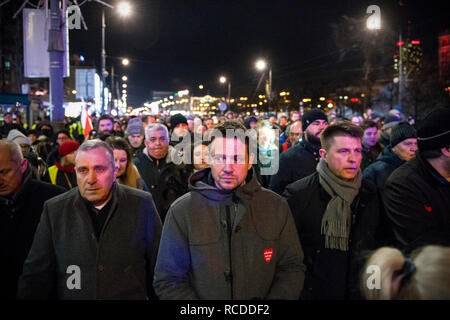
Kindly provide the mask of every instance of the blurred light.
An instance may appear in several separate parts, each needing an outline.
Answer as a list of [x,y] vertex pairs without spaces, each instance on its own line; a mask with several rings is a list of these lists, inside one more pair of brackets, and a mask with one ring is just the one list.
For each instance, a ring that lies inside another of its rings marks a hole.
[[127,88],[127,84],[122,84],[122,86],[123,88]]
[[124,89],[123,91],[122,89],[122,93],[127,93],[127,90]]
[[357,98],[351,98],[350,101],[353,102],[357,102],[360,100]]
[[219,78],[220,83],[223,83],[221,84],[226,83],[227,80],[226,77],[222,76]]
[[80,55],[79,58],[81,62],[84,62],[85,61],[85,57],[82,55]]
[[324,101],[327,99],[324,97],[320,97],[319,99],[320,101]]
[[256,66],[257,70],[261,71],[265,69],[266,69],[266,62],[263,60],[259,60],[256,62]]
[[403,41],[399,41],[401,42],[397,42],[397,46],[402,46],[406,43]]
[[420,45],[420,40],[412,40],[411,43],[413,45]]
[[118,4],[117,9],[120,15],[123,16],[127,16],[131,14],[131,7],[129,3],[127,2],[122,2]]
[[128,79],[128,77],[127,76],[123,76],[122,79],[123,81],[127,81]]
[[331,104],[330,102],[327,106],[328,108],[332,108],[333,106],[332,102]]
[[302,102],[309,102],[312,100],[309,98],[306,98],[302,99]]
[[319,104],[316,106],[319,108],[321,108],[321,105]]
[[200,88],[202,90],[204,87],[201,83],[199,86],[199,90]]
[[348,96],[344,96],[344,99],[347,100],[348,98]]
[[74,95],[78,92],[76,90],[72,90],[72,94],[74,94]]
[[123,59],[122,60],[122,64],[125,66],[129,65],[130,62],[129,59],[125,58]]

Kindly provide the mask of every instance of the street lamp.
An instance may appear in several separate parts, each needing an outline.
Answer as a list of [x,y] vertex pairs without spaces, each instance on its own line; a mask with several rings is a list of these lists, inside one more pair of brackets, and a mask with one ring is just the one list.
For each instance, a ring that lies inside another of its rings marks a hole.
[[[109,73],[106,71],[106,61],[105,38],[105,28],[106,30],[105,13],[104,8],[102,8],[102,39],[101,62],[101,80],[104,87],[105,85],[105,80]],[[131,13],[131,7],[129,3],[125,2],[120,2],[117,7],[118,13],[122,16],[129,16]],[[102,90],[102,112],[105,112],[106,104],[104,90]],[[106,5],[112,9],[115,7],[106,3],[102,2],[102,4]],[[122,61],[124,65],[128,65],[129,62],[126,64]],[[111,87],[111,92],[113,89]],[[111,76],[113,77],[113,73]]]
[[[267,91],[269,103],[269,111],[271,111],[272,93],[272,67],[270,67],[269,70],[268,89],[268,93]],[[265,60],[259,59],[256,63],[255,65],[257,70],[259,71],[263,71],[267,68],[267,64]]]
[[118,4],[117,8],[120,15],[125,17],[130,15],[131,13],[131,7],[129,3],[127,2],[122,2]]
[[128,79],[128,77],[124,75],[123,77],[122,75],[122,81],[127,81]]
[[128,58],[124,58],[122,59],[122,63],[124,66],[128,66],[130,62]]
[[228,88],[227,101],[229,104],[231,92],[231,82],[224,76],[220,76],[219,81],[222,84],[224,84],[228,82]]

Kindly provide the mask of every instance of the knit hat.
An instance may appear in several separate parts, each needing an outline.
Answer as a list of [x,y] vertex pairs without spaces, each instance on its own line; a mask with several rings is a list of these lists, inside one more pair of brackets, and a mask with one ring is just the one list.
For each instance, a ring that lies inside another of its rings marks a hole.
[[391,147],[394,147],[399,143],[407,139],[412,138],[416,138],[417,136],[415,128],[408,123],[406,122],[402,122],[395,126],[394,126],[391,132],[390,139],[390,143]]
[[80,146],[78,142],[74,140],[66,140],[59,146],[58,151],[59,155],[62,157],[63,157],[77,150],[78,150],[79,146]]
[[384,130],[388,130],[386,129],[392,128],[398,124],[400,123],[401,119],[398,117],[394,115],[391,115],[387,117],[382,128]]
[[170,121],[171,129],[173,130],[177,125],[181,123],[185,123],[187,126],[187,120],[185,116],[179,113],[180,114],[176,114],[172,116],[171,115]]
[[20,145],[24,144],[31,145],[31,143],[28,137],[26,137],[23,133],[16,129],[11,129],[8,134],[7,139],[8,140],[12,141]]
[[304,132],[310,124],[316,120],[324,120],[328,122],[328,120],[327,116],[323,110],[317,109],[312,109],[305,112],[302,118],[302,127]]
[[439,108],[434,110],[425,117],[422,121],[418,129],[417,136],[418,134],[418,147],[420,151],[439,149],[450,145],[450,108]]
[[142,120],[139,118],[131,118],[128,123],[126,132],[128,136],[135,134],[139,134],[143,135],[144,134],[144,130]]

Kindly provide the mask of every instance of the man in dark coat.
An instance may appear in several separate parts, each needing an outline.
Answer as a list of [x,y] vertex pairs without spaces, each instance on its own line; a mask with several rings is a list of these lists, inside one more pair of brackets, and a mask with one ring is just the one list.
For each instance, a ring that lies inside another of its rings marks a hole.
[[147,126],[145,136],[145,143],[146,147],[140,155],[133,160],[141,176],[149,188],[163,223],[167,212],[170,206],[176,199],[184,194],[188,191],[188,178],[192,172],[189,166],[176,165],[173,160],[175,149],[169,145],[168,129],[162,124],[155,123]]
[[388,179],[385,186],[384,195],[385,209],[395,237],[394,245],[408,252],[420,246],[431,244],[450,245],[450,109],[439,108],[427,115],[419,126],[418,131],[418,151],[416,157],[395,170]]
[[292,216],[286,202],[278,195],[261,187],[252,169],[253,155],[248,153],[248,140],[226,136],[226,130],[244,130],[243,126],[235,121],[226,121],[215,129],[221,132],[222,137],[215,137],[210,146],[212,166],[196,173],[191,177],[190,192],[174,202],[169,211],[164,227],[155,273],[155,289],[160,299],[224,299],[228,300],[269,299],[298,299],[303,283],[304,275],[303,256]]
[[279,172],[271,177],[269,189],[281,195],[287,185],[309,175],[315,171],[319,159],[320,139],[320,134],[328,126],[328,120],[326,115],[321,109],[313,109],[308,111],[303,115],[302,122],[302,126],[304,134],[301,141],[286,151],[281,153],[279,160]]
[[364,131],[364,134],[362,140],[363,151],[362,155],[361,170],[364,171],[371,163],[375,162],[378,156],[383,149],[377,141],[378,137],[378,127],[376,122],[372,120],[364,120],[362,124],[361,123],[361,127]]
[[302,299],[353,299],[360,298],[358,282],[363,262],[361,253],[366,250],[371,250],[375,248],[379,214],[381,204],[375,185],[363,179],[360,167],[362,156],[361,138],[364,132],[359,127],[349,122],[343,122],[328,126],[321,134],[322,147],[320,151],[321,159],[317,167],[317,172],[287,186],[285,193],[296,223],[297,229],[305,256],[304,262],[307,268]]
[[48,299],[55,296],[59,299],[144,299],[155,298],[152,284],[154,267],[157,255],[161,230],[161,223],[150,193],[115,183],[118,168],[115,165],[113,152],[107,143],[99,140],[89,140],[81,145],[77,153],[75,163],[78,186],[65,193],[46,202],[31,250],[25,262],[19,284],[18,297],[24,299]]
[[1,260],[0,267],[1,283],[0,298],[5,299],[16,299],[18,281],[21,274],[24,261],[29,252],[42,211],[43,206],[45,201],[64,192],[63,188],[32,179],[31,169],[27,164],[27,160],[23,158],[20,148],[16,143],[6,140],[0,140],[0,252]]
[[392,130],[390,138],[390,145],[386,146],[378,158],[377,161],[368,166],[364,171],[364,178],[369,180],[375,184],[381,190],[383,189],[386,182],[391,173],[407,161],[415,157],[415,153],[417,150],[417,139],[416,130],[406,122],[404,122],[395,126]]

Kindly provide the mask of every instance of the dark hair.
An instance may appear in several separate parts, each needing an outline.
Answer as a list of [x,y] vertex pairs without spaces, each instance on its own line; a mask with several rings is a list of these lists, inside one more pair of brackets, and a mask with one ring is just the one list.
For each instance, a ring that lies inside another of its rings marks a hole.
[[127,156],[127,166],[131,163],[132,159],[130,146],[126,139],[116,136],[109,136],[105,141],[112,149],[113,150],[117,149],[118,150],[123,150],[126,152]]
[[109,115],[105,114],[101,116],[98,120],[98,123],[99,125],[100,121],[105,120],[109,120],[113,123],[111,124],[114,124],[114,119]]
[[369,128],[374,127],[376,127],[378,130],[378,126],[376,122],[372,120],[368,119],[364,120],[360,125],[360,126],[364,131]]
[[[226,120],[222,123],[220,123],[215,126],[213,131],[218,131],[225,139],[227,131],[228,130],[242,130],[245,135],[243,140],[242,136],[236,135],[235,138],[240,140],[245,143],[246,147],[247,154],[250,155],[250,145],[253,139],[256,139],[256,137],[245,134],[247,132],[249,132],[246,128],[240,121],[234,120]],[[211,139],[211,145],[214,140],[215,136],[216,135],[212,134]]]
[[329,150],[330,146],[331,139],[337,136],[349,136],[357,138],[362,139],[364,133],[363,129],[349,121],[343,121],[328,126],[321,134],[320,138],[321,142],[321,146],[326,150]]

